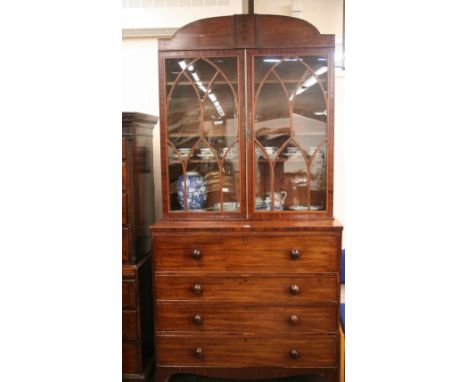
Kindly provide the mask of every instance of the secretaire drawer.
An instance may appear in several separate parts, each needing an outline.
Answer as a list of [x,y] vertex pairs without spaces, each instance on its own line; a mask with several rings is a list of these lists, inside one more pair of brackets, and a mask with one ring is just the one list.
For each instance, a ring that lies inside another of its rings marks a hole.
[[303,272],[305,268],[309,272],[337,272],[339,239],[333,235],[278,235],[272,236],[261,235],[249,236],[155,236],[153,244],[155,251],[156,272],[173,271],[197,271],[262,272]]
[[157,344],[158,364],[162,366],[167,365],[190,366],[276,366],[299,367],[336,367],[336,336],[329,334],[315,334],[293,333],[281,336],[276,334],[263,335],[245,333],[241,335],[210,335],[159,335]]
[[213,304],[204,302],[192,303],[157,302],[157,331],[165,331],[228,332],[232,331],[239,332],[337,332],[337,304],[333,303],[305,305],[257,305],[232,305],[220,303]]
[[338,296],[338,287],[337,274],[322,274],[318,273],[305,276],[270,276],[265,275],[247,276],[219,275],[215,276],[197,275],[156,275],[156,300],[163,300],[223,301],[227,300],[236,301],[249,301],[288,302],[292,303],[299,302],[337,302]]

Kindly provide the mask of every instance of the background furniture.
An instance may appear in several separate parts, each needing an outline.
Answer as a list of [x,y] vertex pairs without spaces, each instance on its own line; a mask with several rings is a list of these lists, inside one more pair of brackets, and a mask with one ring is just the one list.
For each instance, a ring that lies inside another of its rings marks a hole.
[[122,113],[122,310],[122,362],[123,380],[130,381],[148,381],[153,371],[154,359],[151,262],[149,225],[155,219],[154,200],[153,156],[152,130],[159,118],[139,113]]
[[164,382],[173,374],[190,373],[204,376],[238,378],[267,378],[319,373],[330,381],[338,381],[340,348],[339,329],[341,226],[333,217],[333,116],[334,36],[320,34],[316,28],[303,20],[282,16],[248,14],[205,19],[186,25],[171,38],[159,40],[159,54],[163,219],[152,226],[153,244],[157,381]]
[[[344,382],[345,378],[345,304],[344,302],[340,304],[340,337],[341,341],[340,352],[340,382]],[[345,249],[343,249],[341,256],[341,283],[344,289],[345,281]]]

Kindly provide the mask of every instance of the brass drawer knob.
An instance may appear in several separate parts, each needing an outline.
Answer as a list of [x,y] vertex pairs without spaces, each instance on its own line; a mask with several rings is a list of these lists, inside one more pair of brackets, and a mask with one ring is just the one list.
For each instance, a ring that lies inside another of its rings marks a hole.
[[298,359],[300,358],[300,354],[298,350],[296,349],[291,349],[289,354],[291,359]]
[[294,314],[292,314],[289,318],[289,320],[290,324],[294,325],[298,325],[299,323],[299,319],[298,315]]
[[192,258],[196,259],[200,259],[201,257],[201,251],[197,249],[194,249],[192,253]]
[[196,295],[201,295],[202,293],[202,287],[201,285],[197,283],[198,284],[194,284],[192,288],[192,292]]
[[204,357],[203,356],[203,349],[201,347],[197,347],[194,351],[194,353],[195,357],[200,358]]
[[199,325],[203,323],[203,319],[201,315],[200,314],[196,314],[193,318],[192,320],[195,324]]
[[295,295],[299,294],[300,290],[298,286],[298,285],[295,284],[290,286],[290,293],[294,295]]
[[300,251],[297,249],[292,249],[290,255],[290,257],[294,260],[295,260],[299,259],[300,255]]

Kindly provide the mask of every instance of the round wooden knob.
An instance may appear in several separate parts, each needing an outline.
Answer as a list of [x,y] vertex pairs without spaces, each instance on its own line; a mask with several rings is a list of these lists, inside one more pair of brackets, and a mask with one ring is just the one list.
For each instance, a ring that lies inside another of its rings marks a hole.
[[298,285],[294,285],[296,284],[290,286],[290,293],[294,295],[295,295],[299,294],[300,290],[298,286]]
[[300,354],[298,350],[297,349],[293,349],[291,350],[290,351],[290,358],[292,359],[296,359],[300,358]]
[[197,283],[198,284],[194,284],[192,288],[192,292],[196,295],[201,295],[202,291],[202,287],[201,285]]
[[298,325],[299,323],[299,318],[296,314],[292,314],[289,318],[289,320],[290,324],[294,325]]
[[197,249],[194,249],[192,253],[192,258],[196,259],[200,259],[201,257],[201,251]]
[[200,314],[196,314],[193,318],[192,320],[193,322],[194,323],[198,325],[202,324],[203,322],[202,316]]
[[290,255],[293,260],[295,260],[299,259],[300,255],[300,253],[298,249],[292,249]]
[[200,358],[204,357],[203,356],[203,349],[201,347],[197,347],[194,351],[194,353],[195,357]]

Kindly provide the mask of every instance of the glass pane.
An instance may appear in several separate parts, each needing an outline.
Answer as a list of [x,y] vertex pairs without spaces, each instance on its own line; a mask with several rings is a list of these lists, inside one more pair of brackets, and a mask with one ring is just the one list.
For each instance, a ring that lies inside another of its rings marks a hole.
[[270,196],[271,186],[270,180],[271,167],[270,156],[273,156],[273,152],[267,153],[263,148],[263,146],[256,144],[255,147],[255,191],[256,189],[255,202],[256,210],[267,210],[268,208],[266,203],[266,199]]
[[177,196],[175,202],[171,193],[171,211],[214,212],[240,211],[238,185],[240,168],[238,150],[239,133],[238,102],[236,92],[237,82],[237,57],[222,57],[204,58],[171,59],[165,60],[168,80],[166,89],[168,98],[168,157],[172,192]]
[[274,193],[270,198],[274,204],[271,209],[278,210],[282,210],[303,211],[308,209],[307,174],[307,163],[303,153],[297,145],[291,142],[284,150],[276,162],[275,167],[275,176]]
[[254,61],[255,88],[254,116],[255,148],[256,210],[282,210],[297,211],[322,210],[326,208],[326,155],[325,151],[327,139],[327,85],[328,69],[326,56],[255,56]]
[[204,131],[207,140],[217,151],[220,156],[223,149],[233,144],[238,139],[238,124],[236,99],[229,85],[225,83],[225,80],[218,74],[214,82],[208,92],[204,104]]
[[224,147],[222,151],[223,164],[222,171],[222,192],[223,202],[219,205],[215,206],[216,210],[222,208],[224,212],[240,211],[240,171],[238,157],[239,159],[239,146],[237,141],[229,146]]
[[310,148],[312,154],[311,161],[311,169],[310,173],[311,177],[310,184],[310,210],[326,210],[326,175],[327,171],[326,164],[326,151],[325,146],[317,148]]

